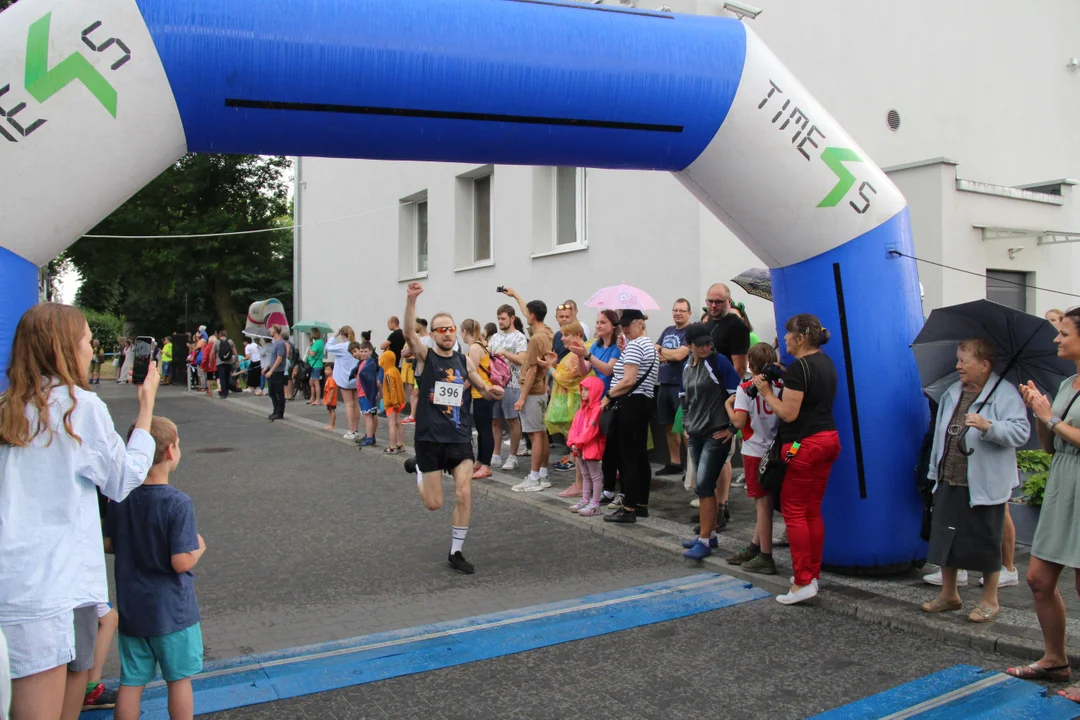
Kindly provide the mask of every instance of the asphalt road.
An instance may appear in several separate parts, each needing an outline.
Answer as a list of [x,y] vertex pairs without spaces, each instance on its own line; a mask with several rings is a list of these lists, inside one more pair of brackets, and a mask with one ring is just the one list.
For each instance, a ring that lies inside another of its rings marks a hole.
[[[163,388],[156,413],[178,422],[183,458],[172,483],[194,498],[199,528],[209,546],[196,578],[208,659],[222,659],[495,612],[670,579],[699,571],[672,554],[639,548],[537,514],[511,500],[478,494],[464,553],[478,567],[475,576],[457,575],[444,566],[450,540],[448,508],[431,514],[420,505],[413,479],[401,470],[399,460],[363,453],[327,438],[227,407],[227,402]],[[1000,670],[1011,659],[939,643],[809,607],[782,607],[770,598],[678,620],[470,664],[221,713],[216,718],[681,718],[804,718],[961,662]],[[101,390],[119,427],[126,429],[135,410],[134,391],[106,384]],[[105,675],[118,673],[115,652]]]

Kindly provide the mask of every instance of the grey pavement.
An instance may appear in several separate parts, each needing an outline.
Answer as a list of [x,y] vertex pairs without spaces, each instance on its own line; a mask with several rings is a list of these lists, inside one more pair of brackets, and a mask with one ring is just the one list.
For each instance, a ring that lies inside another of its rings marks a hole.
[[[322,431],[326,410],[289,402],[285,421],[268,423],[269,400],[246,395],[214,400],[175,387],[161,389],[156,413],[177,421],[184,455],[172,482],[194,498],[198,523],[209,549],[195,572],[208,661],[353,637],[565,599],[673,578],[702,570],[680,559],[676,541],[689,532],[687,495],[680,486],[659,489],[656,516],[629,528],[571,515],[552,491],[521,496],[507,488],[524,472],[475,483],[473,519],[464,552],[477,566],[476,576],[458,576],[444,565],[449,542],[449,509],[428,513],[418,501],[414,479],[401,469],[402,457],[356,447],[336,433]],[[804,717],[960,662],[998,669],[1016,661],[992,650],[1026,657],[1030,649],[1021,643],[975,641],[942,624],[908,625],[889,617],[921,616],[911,603],[857,588],[851,579],[828,575],[820,599],[805,607],[785,608],[768,599],[689,618],[478,663],[219,714],[223,718],[496,717]],[[107,384],[98,388],[120,429],[126,429],[137,408],[132,388]],[[726,549],[737,547],[749,521],[749,502],[733,500],[736,523],[724,539]],[[929,595],[911,579],[859,581],[885,584]],[[773,592],[784,584],[781,579],[740,575]],[[718,561],[704,567],[738,576],[741,572]],[[114,650],[105,677],[119,674]],[[927,633],[944,642],[926,643]]]
[[[930,566],[884,577],[853,576],[827,572],[822,574],[822,593],[815,602],[834,610],[867,620],[1014,656],[1035,659],[1042,655],[1042,641],[1032,597],[1024,579],[1029,555],[1027,546],[1016,546],[1016,564],[1020,574],[1020,585],[999,590],[1002,609],[996,622],[978,626],[965,620],[980,598],[979,574],[971,572],[969,586],[960,590],[965,603],[964,611],[927,616],[918,606],[936,596],[938,589],[923,582],[921,577],[935,568]],[[521,469],[511,472],[496,471],[491,479],[473,484],[535,508],[554,517],[603,535],[612,532],[639,545],[681,553],[680,541],[692,533],[692,493],[683,489],[680,479],[656,478],[650,501],[650,518],[631,526],[610,527],[599,518],[579,518],[568,513],[566,508],[575,501],[557,497],[557,492],[571,484],[573,475],[552,472],[554,486],[546,492],[523,495],[508,492],[509,487],[526,476],[528,458],[522,458]],[[732,522],[720,537],[721,548],[704,564],[708,569],[735,575],[776,593],[786,592],[791,571],[790,554],[786,548],[776,548],[774,554],[780,573],[773,577],[749,574],[727,564],[721,559],[742,549],[752,538],[755,509],[743,489],[732,488],[730,502]],[[1064,572],[1059,585],[1068,609],[1068,646],[1074,666],[1080,667],[1080,602],[1072,573]],[[288,403],[290,422],[297,427],[334,437],[322,432],[325,408],[304,405],[302,399]],[[246,395],[227,401],[251,411],[269,412],[269,399]],[[386,444],[385,421],[379,427],[380,448],[363,452],[377,453]],[[776,514],[776,536],[783,529],[782,519]],[[552,449],[552,463],[559,461],[559,448]],[[407,444],[411,444],[411,428],[407,427]]]
[[455,667],[210,715],[215,720],[349,720],[365,718],[410,718],[438,720],[488,720],[516,718],[563,720],[598,720],[602,719],[699,720],[703,718],[793,720],[828,710],[959,663],[1001,669],[1003,658],[983,651],[946,644],[928,646],[921,637],[903,631],[870,625],[811,606],[786,608],[768,599],[683,619]]

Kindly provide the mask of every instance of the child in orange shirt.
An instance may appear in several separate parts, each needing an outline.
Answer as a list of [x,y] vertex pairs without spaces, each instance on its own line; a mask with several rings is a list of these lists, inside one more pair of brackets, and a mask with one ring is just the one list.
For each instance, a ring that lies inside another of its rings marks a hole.
[[403,443],[402,422],[402,412],[406,405],[406,399],[402,377],[396,365],[396,356],[390,349],[382,353],[379,358],[381,392],[389,428],[389,446],[384,450],[385,454],[405,453],[406,449]]
[[323,404],[327,407],[329,415],[329,424],[322,429],[326,430],[334,430],[336,427],[336,412],[338,391],[338,387],[332,376],[333,362],[325,361],[324,368],[325,379],[323,391]]

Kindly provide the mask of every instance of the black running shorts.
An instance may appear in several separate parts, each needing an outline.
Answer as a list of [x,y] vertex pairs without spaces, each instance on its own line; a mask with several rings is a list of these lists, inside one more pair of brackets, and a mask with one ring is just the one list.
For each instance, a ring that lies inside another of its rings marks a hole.
[[427,441],[415,441],[414,446],[417,465],[422,473],[445,471],[451,472],[464,461],[474,461],[472,443],[442,443]]

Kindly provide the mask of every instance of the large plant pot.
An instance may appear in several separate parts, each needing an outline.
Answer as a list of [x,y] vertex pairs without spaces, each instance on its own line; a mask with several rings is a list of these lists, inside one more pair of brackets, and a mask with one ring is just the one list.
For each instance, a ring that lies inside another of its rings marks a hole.
[[1016,531],[1016,543],[1029,546],[1032,544],[1040,513],[1041,508],[1018,502],[1009,502],[1009,509]]

